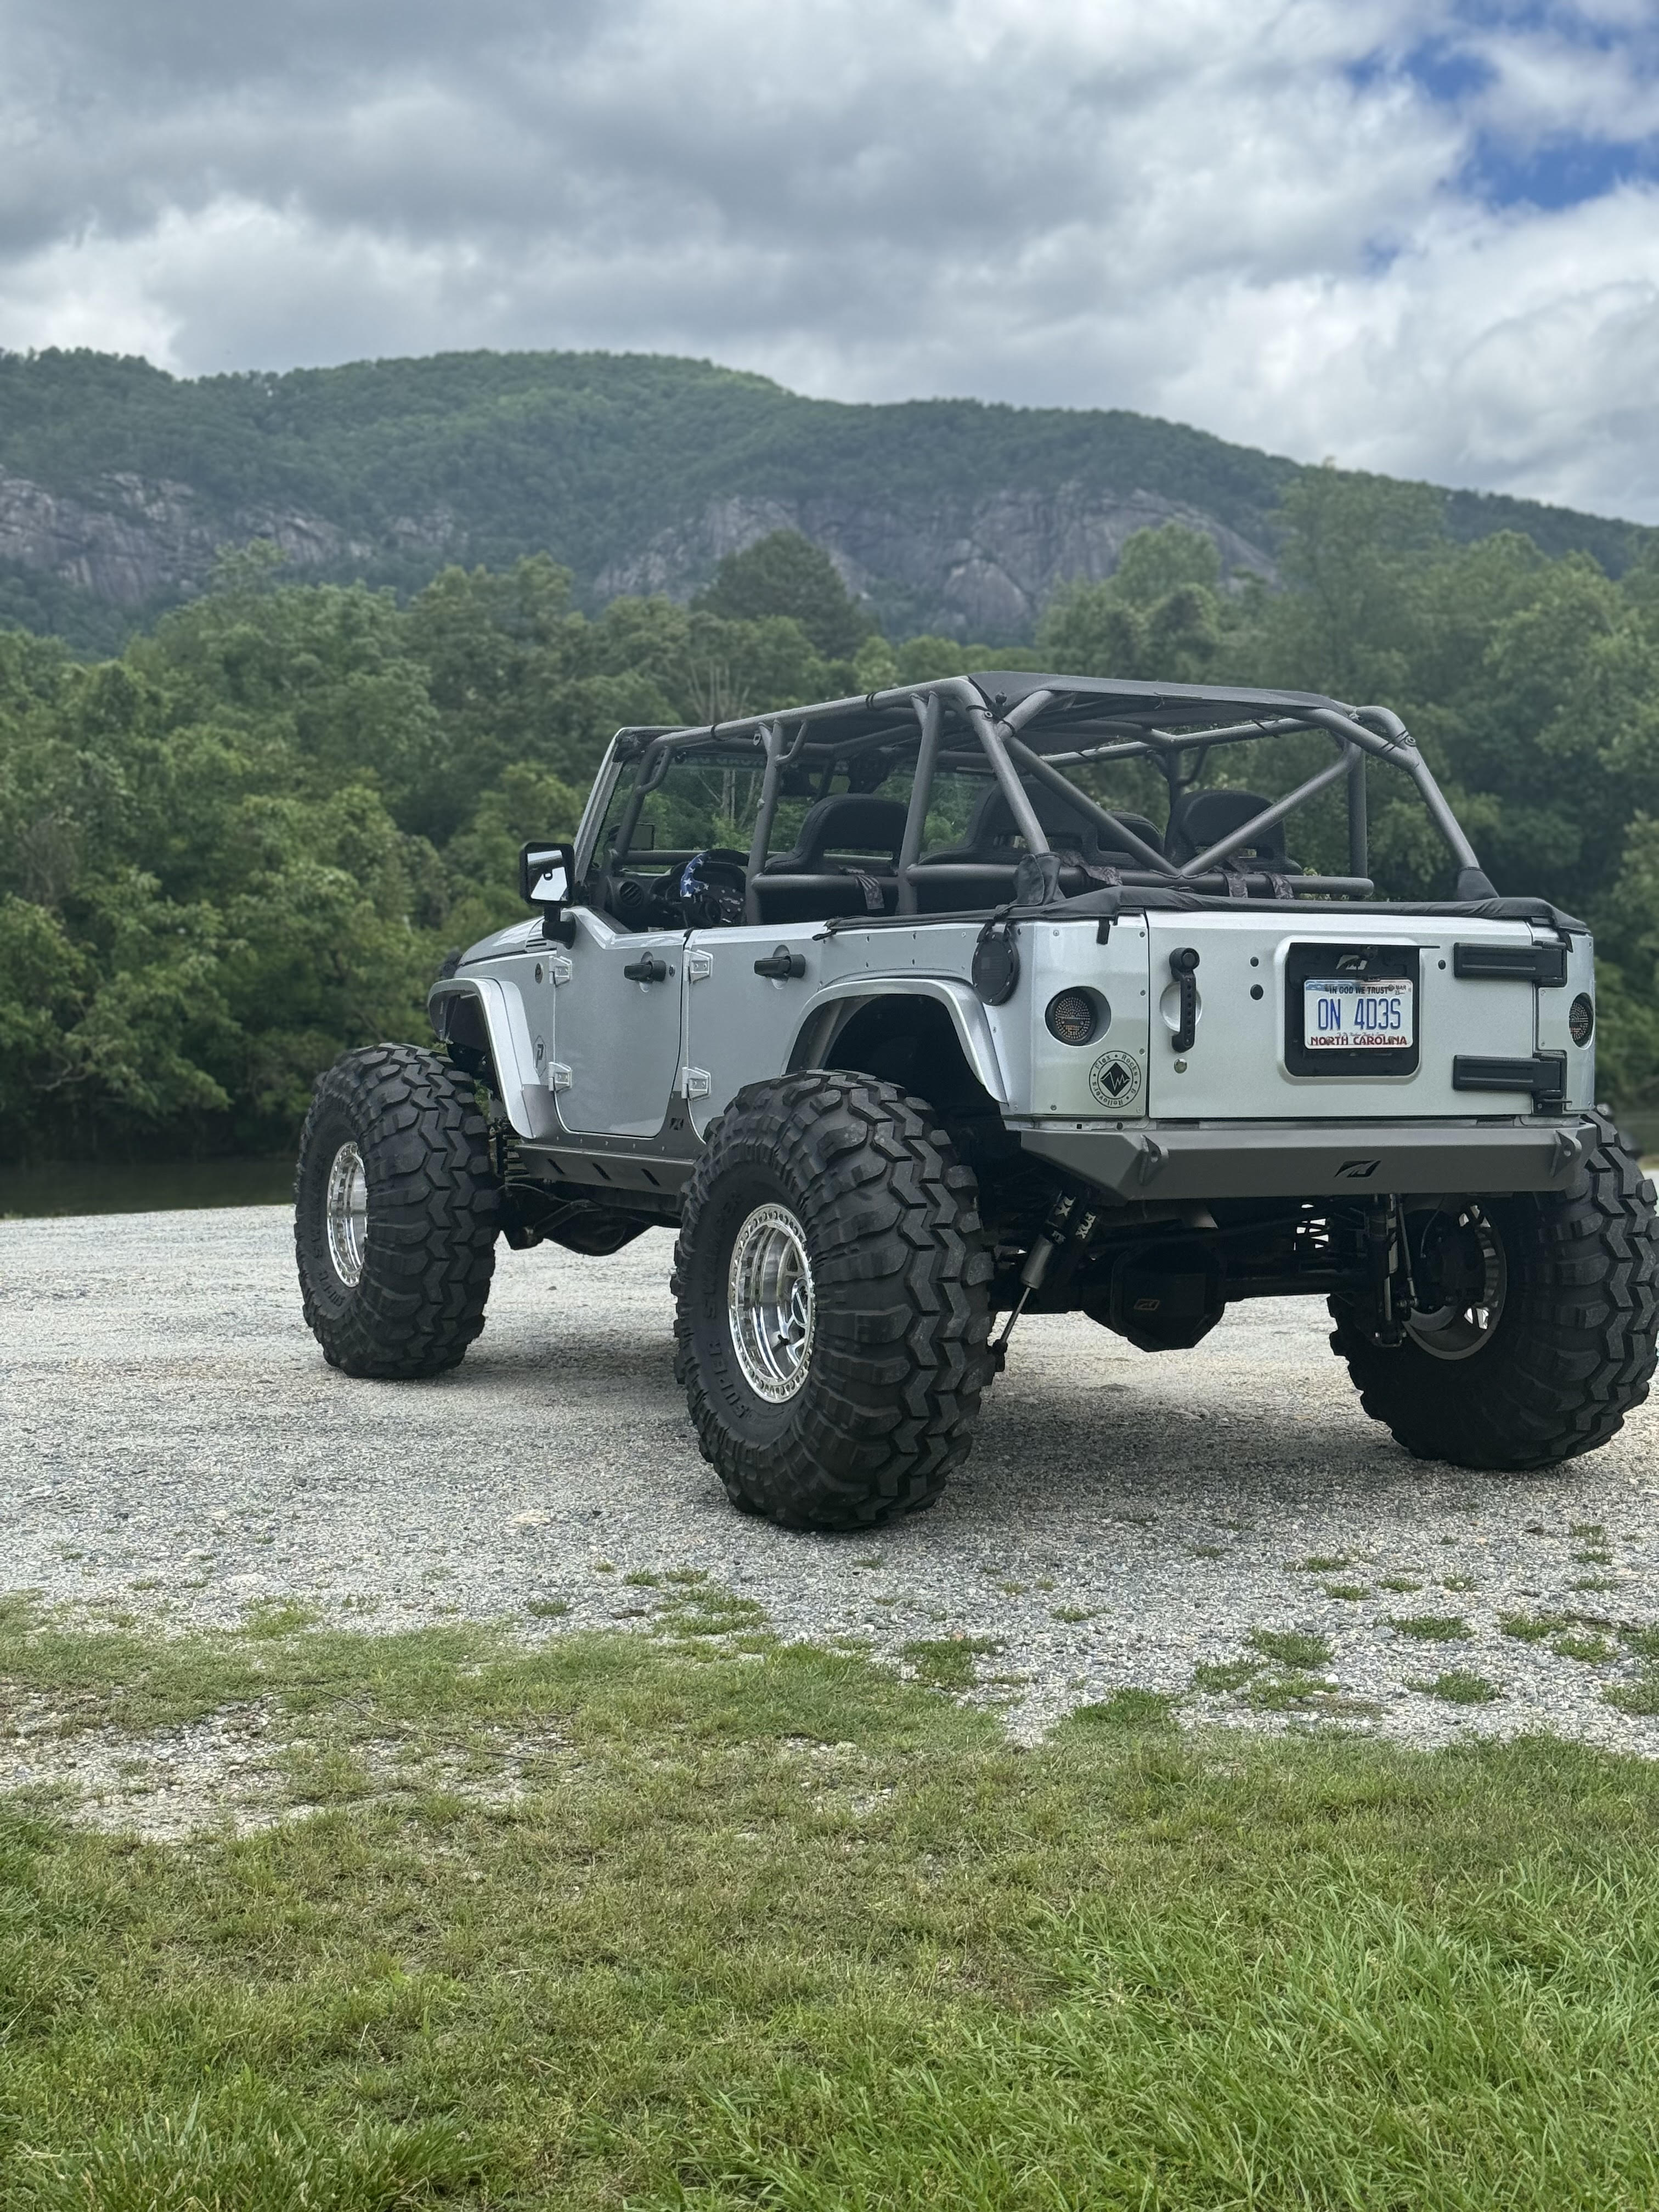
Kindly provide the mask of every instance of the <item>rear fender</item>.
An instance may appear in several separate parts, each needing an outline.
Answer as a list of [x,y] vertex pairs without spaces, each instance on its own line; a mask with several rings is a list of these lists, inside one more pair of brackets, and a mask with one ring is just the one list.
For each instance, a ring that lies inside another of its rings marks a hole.
[[834,1043],[852,1018],[878,999],[908,998],[937,1002],[945,1009],[969,1070],[999,1107],[1010,1104],[1010,1092],[983,1004],[969,985],[914,975],[880,979],[866,975],[852,978],[820,994],[810,1007],[797,1034],[787,1065],[789,1070],[834,1065]]

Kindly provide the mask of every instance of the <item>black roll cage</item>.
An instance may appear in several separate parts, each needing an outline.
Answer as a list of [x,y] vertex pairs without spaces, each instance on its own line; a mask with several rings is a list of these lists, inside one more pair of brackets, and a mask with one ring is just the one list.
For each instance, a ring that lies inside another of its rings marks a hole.
[[[612,757],[642,762],[613,846],[628,854],[643,804],[677,754],[690,745],[765,757],[762,791],[749,859],[750,921],[761,920],[754,884],[765,858],[786,770],[805,761],[849,760],[916,737],[917,763],[896,871],[899,915],[917,914],[917,880],[939,884],[956,874],[983,883],[989,864],[921,866],[921,848],[934,778],[939,768],[990,769],[1030,855],[1052,850],[1022,780],[1022,770],[1054,791],[1144,866],[1111,872],[1127,890],[1369,900],[1375,892],[1369,866],[1365,759],[1382,761],[1410,778],[1455,860],[1460,902],[1495,896],[1468,838],[1401,719],[1384,706],[1353,707],[1318,695],[1188,685],[1159,685],[1019,672],[987,672],[694,727],[627,729],[618,734]],[[1194,783],[1212,749],[1302,732],[1323,733],[1335,748],[1328,764],[1185,863],[1173,862],[1062,773],[1066,768],[1136,757],[1152,762],[1176,794]],[[1346,783],[1349,873],[1283,877],[1225,866],[1231,857],[1338,781]],[[804,889],[845,885],[845,875],[776,876],[769,881]]]

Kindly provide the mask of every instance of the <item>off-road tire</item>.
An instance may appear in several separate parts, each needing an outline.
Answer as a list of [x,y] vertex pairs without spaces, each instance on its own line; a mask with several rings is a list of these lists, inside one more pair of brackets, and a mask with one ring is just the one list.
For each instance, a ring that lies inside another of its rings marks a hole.
[[1465,1359],[1440,1360],[1409,1340],[1391,1349],[1372,1340],[1357,1309],[1334,1297],[1332,1348],[1346,1358],[1365,1411],[1415,1455],[1480,1469],[1517,1471],[1549,1466],[1606,1443],[1620,1429],[1626,1413],[1646,1400],[1656,1363],[1656,1330],[1659,1324],[1659,1237],[1653,1184],[1643,1177],[1633,1148],[1605,1114],[1595,1113],[1601,1136],[1566,1192],[1481,1200],[1481,1209],[1503,1242],[1509,1278],[1504,1304],[1489,1341]]
[[[431,1051],[386,1043],[348,1053],[319,1079],[302,1134],[295,1183],[295,1245],[305,1317],[330,1364],[356,1376],[414,1379],[455,1366],[483,1328],[500,1212],[500,1195],[472,1079]],[[326,1212],[330,1175],[341,1146],[357,1146],[367,1185],[368,1211],[361,1275],[354,1285],[343,1279],[331,1255]]]
[[[715,1122],[687,1189],[675,1255],[676,1376],[684,1388],[701,1448],[737,1507],[790,1528],[865,1529],[932,1503],[968,1455],[981,1390],[988,1380],[990,1256],[981,1239],[974,1173],[957,1160],[929,1106],[895,1085],[858,1074],[815,1071],[747,1086]],[[744,1222],[762,1206],[787,1206],[803,1230],[817,1314],[805,1378],[791,1399],[770,1403],[750,1386],[737,1360],[727,1296],[732,1254]]]

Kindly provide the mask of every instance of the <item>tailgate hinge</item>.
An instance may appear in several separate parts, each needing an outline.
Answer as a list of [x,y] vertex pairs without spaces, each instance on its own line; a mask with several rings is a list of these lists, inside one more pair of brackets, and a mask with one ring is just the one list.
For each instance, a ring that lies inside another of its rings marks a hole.
[[1567,978],[1567,947],[1558,941],[1522,946],[1505,946],[1471,943],[1455,943],[1453,949],[1454,975],[1462,978],[1518,981],[1547,988],[1565,987]]
[[1540,1052],[1527,1059],[1457,1055],[1453,1060],[1452,1088],[1467,1091],[1528,1091],[1533,1097],[1534,1111],[1559,1106],[1565,1100],[1566,1055],[1562,1052]]

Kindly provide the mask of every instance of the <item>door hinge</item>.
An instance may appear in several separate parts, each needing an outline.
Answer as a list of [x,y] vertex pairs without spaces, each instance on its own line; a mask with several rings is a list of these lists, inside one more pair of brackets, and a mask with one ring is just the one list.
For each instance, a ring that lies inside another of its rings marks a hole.
[[554,1091],[565,1091],[572,1086],[572,1072],[568,1065],[552,1060],[547,1065],[545,1079],[547,1087]]
[[693,951],[687,953],[685,959],[685,975],[688,983],[695,983],[708,978],[712,972],[714,963],[712,953],[705,951]]
[[709,1071],[688,1066],[683,1068],[679,1087],[682,1095],[688,1100],[708,1096],[712,1089],[712,1078]]
[[556,987],[568,983],[573,980],[574,972],[574,962],[568,952],[556,951],[548,957],[547,970],[552,984]]
[[1547,988],[1565,987],[1567,978],[1567,948],[1558,941],[1521,946],[1505,946],[1469,943],[1455,943],[1453,950],[1453,973],[1460,978],[1518,981]]

